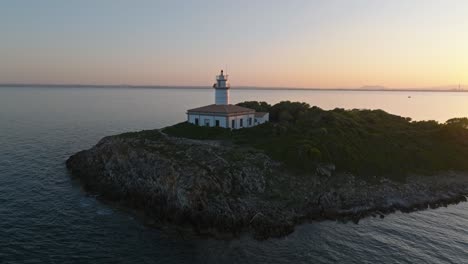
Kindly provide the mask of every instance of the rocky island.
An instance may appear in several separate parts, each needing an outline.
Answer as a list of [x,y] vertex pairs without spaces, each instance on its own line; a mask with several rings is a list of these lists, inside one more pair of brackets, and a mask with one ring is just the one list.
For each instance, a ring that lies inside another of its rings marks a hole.
[[464,118],[452,119],[443,124],[433,121],[414,121],[378,110],[352,110],[336,109],[328,111],[302,103],[282,102],[272,106],[266,103],[246,102],[239,105],[270,113],[270,122],[255,127],[236,130],[195,126],[186,122],[162,129],[127,133],[103,138],[96,146],[72,156],[65,162],[73,177],[77,177],[87,191],[98,194],[105,199],[139,211],[160,224],[187,227],[199,234],[222,235],[237,235],[247,231],[258,239],[286,235],[293,232],[295,225],[313,220],[336,219],[356,222],[361,218],[369,216],[383,216],[396,210],[407,212],[466,201],[465,196],[468,192],[468,120]]

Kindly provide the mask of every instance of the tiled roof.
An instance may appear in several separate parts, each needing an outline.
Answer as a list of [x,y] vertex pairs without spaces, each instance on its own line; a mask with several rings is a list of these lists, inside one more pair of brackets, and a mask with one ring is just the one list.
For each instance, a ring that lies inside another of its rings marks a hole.
[[187,112],[209,113],[227,114],[242,113],[254,113],[255,111],[256,110],[235,105],[221,105],[211,104],[213,105],[209,105],[201,107],[188,110]]

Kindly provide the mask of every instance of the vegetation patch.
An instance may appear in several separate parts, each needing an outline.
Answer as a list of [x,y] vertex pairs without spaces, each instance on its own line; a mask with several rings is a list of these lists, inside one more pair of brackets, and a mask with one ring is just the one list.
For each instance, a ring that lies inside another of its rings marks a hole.
[[320,163],[334,163],[338,171],[350,172],[363,177],[385,176],[403,180],[408,173],[428,174],[448,170],[468,171],[468,118],[453,118],[444,123],[433,121],[413,121],[409,118],[393,115],[381,110],[361,110],[357,109],[347,110],[338,108],[328,111],[302,103],[285,101],[271,106],[264,102],[246,102],[239,105],[270,113],[270,122],[254,127],[234,130],[196,126],[185,122],[163,129],[169,135],[194,139],[219,139],[231,141],[233,144],[252,147],[261,150],[274,159],[282,162],[290,169],[299,173],[314,172]]
[[230,129],[223,128],[219,127],[210,127],[198,126],[185,122],[184,122],[168,127],[167,127],[162,130],[163,132],[176,137],[180,137],[193,139],[208,140],[216,140],[231,139],[232,133]]
[[147,140],[158,140],[162,138],[163,136],[159,130],[155,129],[156,130],[146,130],[135,132],[128,132],[117,135],[117,137],[126,138],[149,139]]

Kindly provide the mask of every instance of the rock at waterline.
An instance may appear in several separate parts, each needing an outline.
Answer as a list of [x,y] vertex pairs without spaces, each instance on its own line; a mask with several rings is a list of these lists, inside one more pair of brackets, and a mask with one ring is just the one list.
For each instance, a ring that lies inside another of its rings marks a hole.
[[143,211],[146,216],[164,223],[189,227],[197,232],[215,234],[220,233],[237,235],[242,232],[250,232],[258,239],[287,235],[293,231],[295,225],[311,219],[343,219],[356,220],[377,211],[380,216],[398,210],[420,209],[463,201],[468,190],[465,174],[449,173],[427,177],[411,177],[405,184],[386,181],[374,185],[357,180],[353,175],[334,172],[334,166],[327,165],[310,175],[295,175],[260,151],[253,149],[226,144],[220,141],[194,140],[170,137],[154,129],[143,134],[133,133],[114,136],[104,138],[94,147],[71,156],[67,161],[67,165],[73,176],[78,178],[87,191],[97,193],[109,200],[116,201],[125,206]]

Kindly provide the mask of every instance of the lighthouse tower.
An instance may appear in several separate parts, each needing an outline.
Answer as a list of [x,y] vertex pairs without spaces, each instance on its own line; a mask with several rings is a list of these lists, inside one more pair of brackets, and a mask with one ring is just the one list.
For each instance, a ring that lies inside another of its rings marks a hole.
[[224,75],[223,70],[221,70],[220,75],[217,75],[216,78],[217,84],[216,82],[213,86],[215,89],[215,104],[218,105],[229,105],[229,94],[230,86],[228,82],[228,75]]
[[224,75],[223,69],[220,74],[216,76],[216,83],[212,86],[215,90],[215,104],[212,104],[187,110],[187,122],[198,126],[217,127],[236,129],[252,127],[267,122],[269,119],[269,112],[257,112],[253,109],[248,108],[237,105],[231,105],[229,101],[229,96],[230,86],[228,82],[228,75]]

